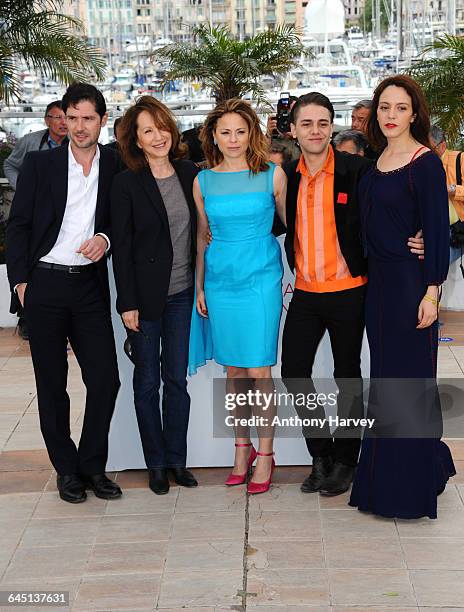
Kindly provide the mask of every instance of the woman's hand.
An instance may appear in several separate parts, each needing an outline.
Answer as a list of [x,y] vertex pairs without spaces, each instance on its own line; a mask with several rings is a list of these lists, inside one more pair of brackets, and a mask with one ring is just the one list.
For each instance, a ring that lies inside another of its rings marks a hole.
[[137,310],[126,311],[126,312],[122,313],[122,319],[125,327],[133,331],[138,332],[139,330],[139,311]]
[[208,316],[208,311],[206,306],[206,302],[204,292],[202,289],[201,291],[197,291],[196,307],[198,312],[201,317],[207,318]]
[[419,305],[418,314],[418,322],[417,329],[423,329],[431,326],[438,318],[438,287],[430,287]]

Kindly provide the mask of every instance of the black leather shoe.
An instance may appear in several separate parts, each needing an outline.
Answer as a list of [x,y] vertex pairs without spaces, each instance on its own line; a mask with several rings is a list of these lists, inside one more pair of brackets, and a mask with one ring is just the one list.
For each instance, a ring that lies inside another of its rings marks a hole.
[[85,485],[77,474],[72,474],[70,475],[57,475],[57,486],[60,498],[65,501],[71,503],[82,503],[88,498],[85,489]]
[[336,496],[346,492],[349,488],[353,480],[356,468],[351,466],[336,462],[333,466],[333,468],[329,476],[325,481],[320,490],[320,494],[326,496]]
[[120,488],[116,483],[112,481],[104,474],[87,475],[83,477],[87,488],[92,490],[96,497],[109,500],[118,498],[122,496],[122,492]]
[[324,484],[332,469],[333,463],[332,457],[328,456],[329,457],[313,457],[313,461],[312,470],[310,474],[301,485],[300,490],[305,493],[318,492]]
[[167,494],[170,488],[167,474],[167,470],[163,468],[157,468],[148,470],[149,476],[149,487],[155,494],[160,495]]
[[184,467],[179,468],[169,468],[172,473],[175,481],[178,485],[191,488],[193,487],[197,487],[198,483],[191,472]]

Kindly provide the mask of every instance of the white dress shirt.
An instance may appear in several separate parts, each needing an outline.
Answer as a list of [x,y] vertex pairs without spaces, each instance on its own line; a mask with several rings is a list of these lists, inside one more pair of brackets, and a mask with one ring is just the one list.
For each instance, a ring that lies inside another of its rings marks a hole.
[[[84,242],[95,235],[95,219],[98,189],[100,151],[98,145],[94,157],[89,175],[85,177],[82,166],[75,159],[69,143],[68,154],[68,182],[66,206],[59,234],[55,244],[49,253],[40,259],[44,262],[72,266],[89,265],[92,261],[77,251]],[[104,237],[107,242],[109,249],[110,243],[108,237],[104,234],[97,234]]]

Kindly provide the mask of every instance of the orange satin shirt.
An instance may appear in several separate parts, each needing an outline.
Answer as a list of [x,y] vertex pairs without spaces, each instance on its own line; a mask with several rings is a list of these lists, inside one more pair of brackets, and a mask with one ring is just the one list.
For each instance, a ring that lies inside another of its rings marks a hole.
[[336,292],[361,286],[367,282],[367,277],[362,276],[352,277],[340,249],[337,235],[334,208],[334,169],[335,163],[333,150],[330,145],[327,158],[323,166],[315,175],[311,175],[307,169],[303,154],[296,169],[302,174],[298,194],[295,239],[294,245],[295,249],[296,288],[310,292]]

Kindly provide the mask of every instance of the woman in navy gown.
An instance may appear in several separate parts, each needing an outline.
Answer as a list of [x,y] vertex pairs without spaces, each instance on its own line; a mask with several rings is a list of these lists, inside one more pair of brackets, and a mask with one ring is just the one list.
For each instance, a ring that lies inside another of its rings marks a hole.
[[[365,244],[368,256],[368,287],[366,305],[366,324],[371,356],[371,391],[369,401],[369,410],[395,428],[396,434],[372,433],[364,438],[358,469],[349,504],[382,516],[409,519],[423,517],[437,518],[437,496],[445,489],[447,479],[456,473],[449,449],[441,440],[441,413],[435,384],[438,346],[438,309],[439,287],[447,277],[449,254],[449,233],[448,200],[445,175],[440,159],[428,147],[429,118],[425,99],[417,83],[407,76],[398,75],[385,79],[375,90],[368,130],[370,141],[382,152],[376,164],[363,176],[359,186],[361,214]],[[425,259],[420,260],[408,250],[406,237],[416,233],[421,227],[424,233]],[[428,392],[418,401],[418,392],[428,387]],[[435,434],[427,435],[425,431],[433,425]],[[416,395],[406,395],[411,388]],[[410,433],[415,426],[416,435]]]
[[[210,168],[202,171],[194,181],[193,192],[197,207],[198,225],[196,276],[196,307],[193,312],[190,339],[189,368],[192,373],[210,357],[227,368],[227,393],[248,392],[248,384],[263,392],[272,393],[271,366],[276,363],[278,334],[282,307],[281,281],[283,270],[279,245],[271,230],[277,205],[283,220],[286,178],[282,169],[268,162],[268,147],[255,112],[247,102],[236,98],[222,103],[209,113],[201,134],[202,143]],[[255,451],[249,437],[249,429],[246,425],[235,429],[236,449],[234,469],[225,483],[230,486],[245,483],[252,464],[257,459],[255,471],[248,485],[248,493],[262,493],[269,489],[274,466],[273,453],[273,427],[258,427],[259,451]],[[239,413],[234,410],[233,417],[250,417],[250,407],[246,406]],[[209,226],[214,240],[206,249],[205,236]],[[271,422],[271,411],[258,415],[254,406],[254,416],[262,416]]]

